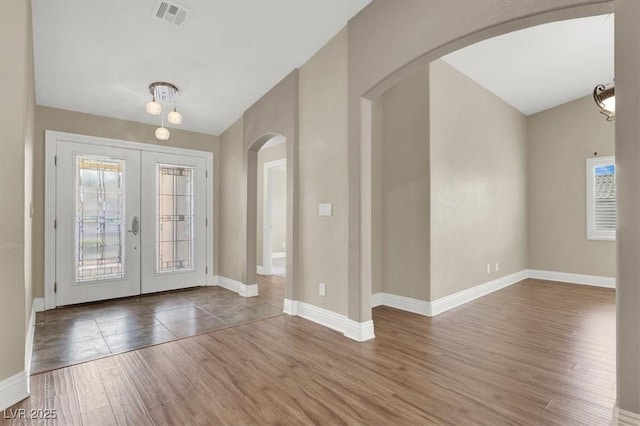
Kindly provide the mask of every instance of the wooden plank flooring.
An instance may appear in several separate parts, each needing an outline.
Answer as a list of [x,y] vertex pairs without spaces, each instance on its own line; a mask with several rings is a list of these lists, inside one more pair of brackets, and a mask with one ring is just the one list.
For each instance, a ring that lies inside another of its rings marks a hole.
[[[376,339],[363,343],[352,342],[336,332],[297,317],[278,316],[32,376],[32,397],[11,409],[57,409],[58,421],[47,424],[84,425],[119,424],[332,424],[411,424],[498,425],[506,424],[583,425],[607,425],[610,421],[615,395],[615,298],[612,290],[527,280],[431,319],[385,307],[374,309]],[[41,424],[29,422],[3,420],[9,424]]]

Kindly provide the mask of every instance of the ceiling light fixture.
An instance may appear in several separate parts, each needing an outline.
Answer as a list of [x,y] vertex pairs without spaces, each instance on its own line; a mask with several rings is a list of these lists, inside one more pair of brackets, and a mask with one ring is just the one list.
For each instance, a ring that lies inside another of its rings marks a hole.
[[615,121],[615,87],[613,83],[605,86],[601,84],[595,87],[593,93],[593,97],[595,102],[601,110],[600,112],[607,117],[606,120],[609,121]]
[[171,124],[176,125],[180,125],[182,122],[182,115],[178,112],[176,110],[174,106],[174,110],[169,113],[168,116],[168,122]]
[[[178,88],[173,84],[165,82],[154,82],[149,85],[149,91],[153,97],[151,101],[146,104],[146,112],[152,115],[161,115],[162,111],[162,102],[166,103],[173,102],[173,109],[167,116],[167,120],[170,124],[177,125],[182,124],[182,116],[176,109],[176,98],[179,92]],[[168,129],[164,127],[164,116],[161,119],[161,127],[157,128],[155,132],[155,135],[158,140],[168,140],[170,136],[170,133]]]

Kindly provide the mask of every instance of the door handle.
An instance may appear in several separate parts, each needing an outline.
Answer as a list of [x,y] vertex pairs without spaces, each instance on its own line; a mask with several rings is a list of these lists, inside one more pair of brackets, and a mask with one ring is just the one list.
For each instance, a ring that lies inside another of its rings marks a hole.
[[131,228],[133,229],[127,231],[130,233],[133,233],[133,235],[138,235],[140,226],[139,222],[139,218],[136,216],[134,216],[132,220]]

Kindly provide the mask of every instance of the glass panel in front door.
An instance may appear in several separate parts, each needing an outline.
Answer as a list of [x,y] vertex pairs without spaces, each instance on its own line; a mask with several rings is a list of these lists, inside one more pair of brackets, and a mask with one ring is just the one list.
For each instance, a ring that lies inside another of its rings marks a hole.
[[105,157],[75,154],[75,246],[75,283],[85,283],[103,280],[124,278],[124,200],[124,161]]
[[196,218],[194,212],[194,168],[190,166],[156,163],[156,184],[157,188],[156,197],[156,273],[160,273],[193,270],[194,266],[194,222]]

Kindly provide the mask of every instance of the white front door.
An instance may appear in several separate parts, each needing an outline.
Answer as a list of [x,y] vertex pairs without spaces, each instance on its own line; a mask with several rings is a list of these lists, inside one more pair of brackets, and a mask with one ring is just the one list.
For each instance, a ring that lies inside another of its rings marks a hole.
[[185,287],[185,282],[194,285],[205,285],[206,249],[206,162],[204,158],[153,152],[142,152],[142,184],[141,188],[142,216],[145,220],[145,226],[142,232],[142,279],[141,290],[142,294],[176,289]]
[[57,145],[56,210],[56,267],[57,305],[63,305],[128,296],[140,293],[140,235],[135,228],[135,222],[139,223],[140,211],[139,185],[140,179],[140,151],[118,148],[111,148],[61,141]]
[[67,305],[195,286],[206,285],[207,221],[206,161],[204,157],[163,153],[57,140],[56,192],[56,305]]

